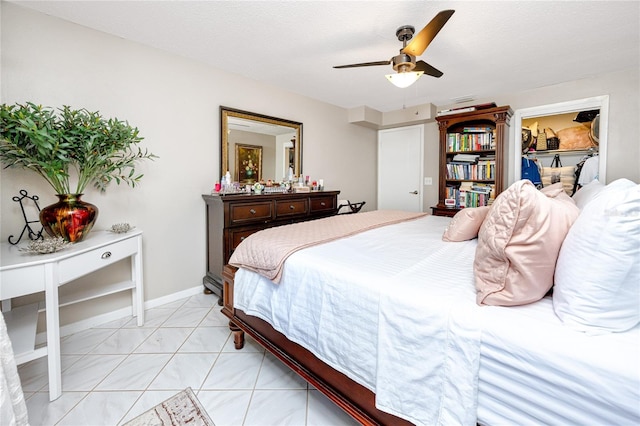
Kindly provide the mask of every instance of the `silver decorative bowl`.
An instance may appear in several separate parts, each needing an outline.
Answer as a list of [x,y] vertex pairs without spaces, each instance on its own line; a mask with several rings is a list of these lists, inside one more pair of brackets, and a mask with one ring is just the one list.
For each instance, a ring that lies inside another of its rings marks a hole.
[[19,248],[19,250],[25,252],[33,254],[47,254],[56,252],[63,249],[72,244],[61,237],[56,237],[52,238],[46,238],[41,240],[29,241],[26,246]]
[[134,228],[128,223],[117,223],[113,225],[112,225],[110,229],[109,230],[110,232],[119,233],[125,233]]

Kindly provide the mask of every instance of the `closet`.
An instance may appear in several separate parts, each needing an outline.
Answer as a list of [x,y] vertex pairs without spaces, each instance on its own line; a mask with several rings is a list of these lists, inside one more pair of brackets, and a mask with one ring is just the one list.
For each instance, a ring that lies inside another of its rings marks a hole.
[[596,97],[518,110],[514,113],[513,152],[513,175],[509,175],[509,181],[513,182],[522,178],[522,167],[528,163],[522,159],[537,162],[544,186],[556,182],[561,170],[551,170],[552,165],[560,163],[566,190],[571,196],[574,185],[568,185],[565,179],[571,170],[578,172],[578,183],[584,184],[596,179],[606,183],[606,142],[608,114],[608,96]]
[[[599,144],[599,109],[529,118],[522,120],[522,141],[523,155],[530,161],[535,161],[540,171],[542,186],[548,186],[561,180],[568,195],[572,195],[578,187],[598,178],[599,160],[598,154]],[[584,167],[588,160],[588,166]],[[525,177],[524,172],[521,177]]]

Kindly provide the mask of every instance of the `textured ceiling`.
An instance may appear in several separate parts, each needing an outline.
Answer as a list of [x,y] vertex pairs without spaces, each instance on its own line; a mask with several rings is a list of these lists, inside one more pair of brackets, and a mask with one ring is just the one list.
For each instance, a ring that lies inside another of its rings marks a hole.
[[[640,1],[490,1],[423,1],[176,1],[11,1],[17,4],[85,26],[206,63],[212,66],[319,100],[347,108],[365,105],[384,112],[425,103],[445,105],[467,97],[480,98],[521,91],[634,67],[640,70]],[[454,15],[420,58],[444,72],[440,79],[424,76],[410,88],[397,89],[383,77],[392,71],[391,66],[333,70],[333,65],[386,60],[397,54],[401,46],[394,33],[400,25],[414,25],[418,31],[443,9],[456,9]]]

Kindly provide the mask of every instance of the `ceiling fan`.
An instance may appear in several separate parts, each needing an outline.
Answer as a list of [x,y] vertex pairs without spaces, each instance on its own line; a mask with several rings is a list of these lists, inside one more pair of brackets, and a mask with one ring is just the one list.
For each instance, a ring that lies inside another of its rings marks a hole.
[[455,10],[445,10],[440,12],[414,37],[415,29],[413,26],[407,25],[399,27],[396,32],[397,39],[402,42],[403,46],[398,55],[392,57],[390,60],[335,66],[336,69],[386,65],[393,64],[393,69],[398,73],[385,76],[397,87],[407,87],[414,83],[423,73],[438,78],[444,74],[434,67],[421,60],[416,62],[416,57],[421,55],[453,14]]

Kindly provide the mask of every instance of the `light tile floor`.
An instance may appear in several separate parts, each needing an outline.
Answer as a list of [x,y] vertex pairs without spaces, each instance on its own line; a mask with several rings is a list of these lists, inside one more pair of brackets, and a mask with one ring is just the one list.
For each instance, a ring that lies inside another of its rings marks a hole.
[[355,421],[247,336],[246,348],[236,351],[228,327],[228,319],[220,313],[217,296],[201,294],[145,311],[145,326],[137,328],[135,318],[126,318],[68,336],[61,340],[62,368],[62,397],[49,403],[46,357],[21,365],[18,369],[27,403],[30,425],[76,425],[80,426],[121,425],[185,388],[191,387],[217,426],[253,425],[258,426],[285,425],[324,425],[328,426],[357,425]]

